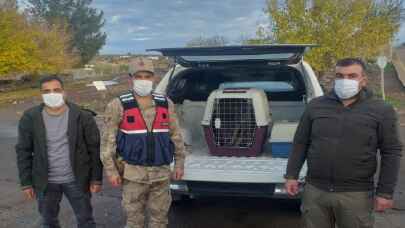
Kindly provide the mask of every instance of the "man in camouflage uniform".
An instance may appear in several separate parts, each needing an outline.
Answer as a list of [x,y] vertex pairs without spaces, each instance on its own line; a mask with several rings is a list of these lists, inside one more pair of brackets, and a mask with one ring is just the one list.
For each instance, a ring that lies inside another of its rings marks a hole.
[[168,222],[168,212],[171,202],[171,197],[169,189],[171,172],[169,164],[174,159],[175,164],[172,178],[177,181],[183,177],[184,169],[184,145],[174,108],[173,103],[163,96],[151,94],[152,88],[156,81],[156,77],[153,72],[153,66],[151,62],[144,60],[137,64],[135,73],[131,77],[132,91],[112,100],[107,106],[105,114],[105,127],[103,132],[101,158],[105,168],[109,181],[114,187],[123,186],[123,197],[122,204],[127,214],[127,228],[143,228],[145,224],[145,211],[149,211],[149,228],[167,227]]

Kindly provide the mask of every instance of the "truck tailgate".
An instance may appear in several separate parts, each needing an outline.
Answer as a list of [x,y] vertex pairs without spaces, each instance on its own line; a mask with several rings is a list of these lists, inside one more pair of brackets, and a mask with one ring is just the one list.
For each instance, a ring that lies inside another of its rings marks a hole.
[[[192,154],[187,156],[185,166],[185,171],[184,180],[193,181],[227,182],[244,183],[281,183],[285,181],[283,177],[287,164],[287,159],[282,158],[262,157],[218,157],[206,155],[194,155]],[[300,179],[303,179],[306,172],[306,166],[305,164],[300,174]]]

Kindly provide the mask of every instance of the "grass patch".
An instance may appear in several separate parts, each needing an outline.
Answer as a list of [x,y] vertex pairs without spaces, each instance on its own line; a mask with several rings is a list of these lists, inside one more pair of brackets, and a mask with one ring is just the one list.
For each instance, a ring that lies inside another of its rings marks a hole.
[[403,101],[403,100],[388,96],[386,96],[386,102],[390,104],[396,108],[405,108],[405,101]]
[[[401,99],[394,97],[390,96],[386,94],[385,99],[386,102],[390,104],[394,107],[398,109],[401,108],[405,108],[405,101]],[[376,91],[375,90],[375,95],[380,98],[382,98],[382,94],[380,90]]]

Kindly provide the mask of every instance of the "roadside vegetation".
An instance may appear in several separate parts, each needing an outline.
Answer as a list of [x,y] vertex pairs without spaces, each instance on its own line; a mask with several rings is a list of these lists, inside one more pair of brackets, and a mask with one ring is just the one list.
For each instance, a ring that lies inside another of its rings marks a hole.
[[78,61],[76,66],[82,66],[90,62],[98,53],[100,49],[104,46],[107,37],[106,33],[101,31],[105,23],[103,11],[91,7],[93,0],[51,0],[28,0],[29,6],[26,12],[33,20],[40,21],[49,25],[58,24],[61,20],[65,23],[67,28],[71,35],[71,39],[67,49],[78,56]]
[[[59,74],[66,76],[75,68],[81,68],[96,56],[105,43],[106,35],[101,30],[104,24],[103,12],[91,7],[92,0],[51,1],[35,0],[28,0],[24,13],[15,6],[0,8],[0,105],[9,103],[13,103],[39,95],[37,81],[42,75]],[[103,76],[111,77],[114,71],[112,66],[104,66],[94,69]],[[73,88],[86,84],[87,80],[73,81],[68,80],[67,87]],[[120,70],[126,68],[121,66]]]
[[20,14],[15,10],[0,10],[0,78],[23,73],[32,75],[36,75],[45,72],[55,73],[61,71],[67,67],[71,67],[75,64],[76,58],[73,53],[69,52],[67,48],[71,40],[71,36],[65,24],[62,22],[49,25],[29,20],[24,14]]
[[[91,7],[92,0],[51,1],[47,0],[27,0],[28,6],[24,13],[14,8],[0,9],[0,104],[10,103],[32,97],[38,94],[35,83],[39,76],[46,74],[73,72],[86,73],[85,67],[87,63],[93,65],[91,73],[97,76],[92,79],[99,81],[101,77],[110,79],[129,70],[128,62],[118,63],[107,61],[93,62],[106,40],[106,35],[102,30],[105,23],[103,12]],[[265,7],[265,12],[268,18],[268,23],[258,25],[256,37],[248,37],[242,36],[238,42],[245,44],[299,43],[306,44],[310,43],[320,45],[308,52],[304,57],[313,67],[321,81],[330,73],[338,59],[351,56],[358,56],[371,63],[375,61],[375,57],[381,54],[386,54],[404,18],[404,0],[360,0],[356,1],[348,0],[267,0]],[[199,36],[192,39],[184,45],[191,47],[204,46],[224,46],[234,42],[220,34],[212,37]],[[1,89],[2,81],[13,80],[19,81],[11,90]],[[397,106],[402,104],[401,99],[388,95],[388,100]],[[85,79],[78,82],[70,82],[66,84],[85,84]]]
[[[383,54],[388,54],[390,46],[399,30],[400,25],[404,18],[404,0],[388,0],[384,1],[374,0],[280,0],[267,0],[265,7],[265,13],[268,18],[268,22],[258,26],[256,36],[252,38],[241,36],[240,42],[244,44],[258,45],[263,44],[281,44],[285,43],[298,44],[317,44],[317,48],[312,48],[305,56],[305,60],[309,62],[320,77],[332,69],[338,59],[356,56],[371,62],[375,61],[376,56]],[[196,37],[190,40],[186,45],[191,47],[200,46],[223,46],[229,44],[229,38],[218,35],[211,37]]]
[[53,1],[28,0],[28,6],[23,13],[16,8],[0,8],[0,80],[6,78],[12,79],[19,75],[23,75],[27,78],[37,79],[35,77],[42,74],[59,73],[67,69],[84,66],[95,56],[105,43],[106,38],[106,34],[100,31],[104,25],[103,12],[90,7],[92,0]]
[[373,0],[360,0],[356,1],[346,0],[285,0],[281,1],[277,0],[268,0],[266,7],[266,13],[269,19],[269,23],[264,26],[259,26],[256,38],[247,41],[249,44],[288,43],[316,44],[320,47],[314,48],[305,55],[305,58],[318,73],[319,76],[324,72],[329,71],[335,64],[337,60],[342,58],[356,56],[369,60],[373,60],[377,56],[382,53],[393,40],[398,31],[404,15],[403,0],[389,0],[385,1]]

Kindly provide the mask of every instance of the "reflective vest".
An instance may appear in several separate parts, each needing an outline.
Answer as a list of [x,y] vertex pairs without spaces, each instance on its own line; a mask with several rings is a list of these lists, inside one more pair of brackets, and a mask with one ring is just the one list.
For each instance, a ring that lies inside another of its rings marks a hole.
[[146,166],[156,166],[169,165],[173,160],[173,155],[175,150],[174,143],[171,141],[169,133],[169,119],[168,102],[165,96],[153,94],[153,99],[155,103],[156,111],[155,118],[153,124],[152,129],[148,130],[147,126],[137,102],[132,92],[130,92],[119,96],[119,98],[123,107],[123,115],[117,135],[117,151],[119,154],[128,164]]

